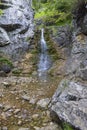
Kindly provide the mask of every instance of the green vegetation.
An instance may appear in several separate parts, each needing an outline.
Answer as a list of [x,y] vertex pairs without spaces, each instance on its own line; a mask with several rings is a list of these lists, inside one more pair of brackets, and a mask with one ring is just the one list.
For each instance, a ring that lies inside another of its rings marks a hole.
[[52,24],[57,25],[62,25],[67,23],[71,23],[72,16],[71,13],[72,6],[73,4],[76,0],[71,1],[73,0],[33,0],[33,5],[36,13],[35,15],[35,19],[38,20],[42,20],[44,24],[45,23],[47,25],[54,25]]
[[0,66],[5,64],[11,66],[9,67],[13,67],[13,66],[12,62],[8,59],[3,57],[0,57]]
[[3,13],[3,12],[0,8],[0,15],[4,14]]
[[63,130],[75,130],[67,123],[63,123]]

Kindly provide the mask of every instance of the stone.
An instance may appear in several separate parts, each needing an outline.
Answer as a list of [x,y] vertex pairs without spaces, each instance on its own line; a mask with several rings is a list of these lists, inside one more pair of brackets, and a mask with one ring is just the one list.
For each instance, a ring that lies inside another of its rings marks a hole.
[[34,114],[33,116],[32,114],[32,119],[35,120],[39,118],[39,115],[38,114]]
[[20,126],[22,125],[22,121],[20,119],[18,122],[19,127]]
[[18,114],[20,111],[20,109],[16,109],[14,112],[14,114]]
[[23,94],[22,99],[28,101],[30,100],[30,97],[26,95],[24,95]]
[[50,99],[48,98],[44,99],[42,99],[37,102],[37,106],[44,108],[46,108],[50,102]]
[[51,115],[53,119],[53,120],[58,121],[59,118],[62,122],[62,120],[69,123],[70,124],[75,128],[77,128],[81,130],[86,130],[87,128],[87,122],[86,124],[87,118],[87,87],[86,85],[82,85],[81,83],[73,81],[67,80],[62,80],[62,81],[58,87],[58,88],[52,98],[51,102],[49,106],[50,107]]

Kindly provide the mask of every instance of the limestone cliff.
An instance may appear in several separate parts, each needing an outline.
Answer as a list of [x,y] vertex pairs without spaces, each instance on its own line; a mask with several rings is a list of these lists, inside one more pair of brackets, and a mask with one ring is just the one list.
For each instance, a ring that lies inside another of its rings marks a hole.
[[10,57],[14,59],[18,59],[24,51],[25,52],[29,47],[30,42],[26,40],[32,37],[34,32],[33,33],[34,28],[33,21],[33,11],[31,7],[31,0],[1,0],[1,4],[0,7],[3,11],[3,13],[0,17],[0,52],[4,52],[6,55],[10,55]]

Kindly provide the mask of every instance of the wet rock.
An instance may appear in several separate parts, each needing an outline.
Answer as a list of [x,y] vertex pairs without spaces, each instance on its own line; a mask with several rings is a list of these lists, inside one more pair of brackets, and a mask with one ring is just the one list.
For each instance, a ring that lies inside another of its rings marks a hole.
[[37,106],[41,106],[39,107],[46,108],[47,107],[50,101],[50,99],[48,98],[44,99],[42,99],[37,102]]
[[75,81],[63,80],[58,87],[58,88],[55,93],[53,97],[52,96],[52,100],[50,106],[51,110],[51,114],[52,118],[56,121],[58,121],[58,119],[63,120],[66,122],[70,123],[70,124],[76,128],[80,129],[81,130],[86,130],[87,128],[86,119],[87,121],[87,86],[83,85],[79,83],[73,82]]

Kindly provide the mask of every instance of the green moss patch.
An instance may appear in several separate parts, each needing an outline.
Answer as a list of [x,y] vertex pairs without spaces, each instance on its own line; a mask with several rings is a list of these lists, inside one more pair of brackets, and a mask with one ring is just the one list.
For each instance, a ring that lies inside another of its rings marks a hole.
[[6,58],[0,57],[0,66],[5,65],[3,64],[8,65],[11,67],[13,67],[12,61],[10,61],[10,60]]

